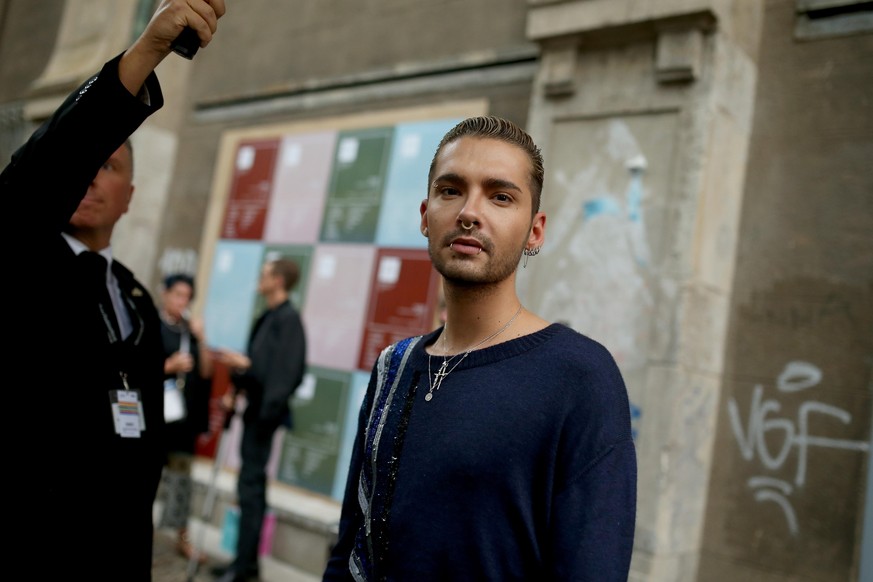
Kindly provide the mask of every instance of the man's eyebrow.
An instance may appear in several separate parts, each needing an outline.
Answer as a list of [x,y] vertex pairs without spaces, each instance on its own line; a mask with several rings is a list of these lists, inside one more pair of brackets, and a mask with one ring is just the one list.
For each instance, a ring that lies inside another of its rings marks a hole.
[[439,182],[454,184],[464,184],[467,182],[461,176],[455,173],[447,173],[436,177],[431,184],[434,185]]
[[[483,184],[490,190],[511,190],[519,192],[524,191],[519,186],[508,180],[497,178],[487,178]],[[453,184],[466,184],[467,180],[455,173],[447,173],[434,178],[432,186],[439,182]]]
[[485,180],[485,185],[490,189],[509,190],[513,190],[518,192],[522,192],[522,188],[521,188],[512,182],[508,180],[496,178],[489,178]]

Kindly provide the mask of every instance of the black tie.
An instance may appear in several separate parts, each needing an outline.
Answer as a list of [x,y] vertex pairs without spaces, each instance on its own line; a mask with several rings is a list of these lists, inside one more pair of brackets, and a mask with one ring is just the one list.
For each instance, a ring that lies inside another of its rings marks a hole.
[[98,253],[91,251],[85,251],[80,253],[78,257],[86,282],[86,286],[97,303],[104,325],[111,329],[115,339],[110,335],[110,342],[120,340],[121,336],[116,314],[110,297],[107,285],[107,260]]

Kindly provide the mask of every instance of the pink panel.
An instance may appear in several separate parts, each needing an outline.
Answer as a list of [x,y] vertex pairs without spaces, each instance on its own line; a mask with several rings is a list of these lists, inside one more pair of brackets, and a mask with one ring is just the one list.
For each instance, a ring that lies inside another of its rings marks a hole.
[[348,371],[357,370],[358,361],[369,297],[369,290],[373,267],[375,263],[376,249],[370,245],[335,245],[323,244],[316,247],[310,266],[307,299],[302,315],[307,332],[307,360],[313,365]]
[[273,189],[265,228],[264,241],[272,243],[311,244],[317,242],[330,180],[330,171],[333,160],[336,131],[285,136],[282,140],[277,158]]

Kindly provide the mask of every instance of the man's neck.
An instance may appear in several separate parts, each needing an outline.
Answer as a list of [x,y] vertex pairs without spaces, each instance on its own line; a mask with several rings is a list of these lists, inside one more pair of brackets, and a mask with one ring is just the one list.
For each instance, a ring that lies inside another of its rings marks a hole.
[[471,289],[460,289],[447,286],[445,290],[447,316],[444,330],[435,346],[438,353],[459,353],[465,351],[500,328],[516,315],[521,304],[514,288],[494,289],[489,292],[481,288]]
[[77,229],[69,226],[65,231],[66,234],[76,239],[93,251],[98,252],[110,246],[111,235],[106,235],[91,230]]
[[275,291],[266,296],[265,297],[265,301],[269,309],[273,309],[284,302],[288,299],[288,293],[283,290],[281,291]]
[[163,309],[159,312],[162,319],[166,322],[171,325],[177,325],[184,319],[180,316],[176,316],[172,315],[168,312]]
[[104,246],[92,246],[70,234],[65,232],[61,233],[73,251],[77,254],[80,252],[88,250],[103,254],[108,260],[111,256],[111,252],[108,245]]

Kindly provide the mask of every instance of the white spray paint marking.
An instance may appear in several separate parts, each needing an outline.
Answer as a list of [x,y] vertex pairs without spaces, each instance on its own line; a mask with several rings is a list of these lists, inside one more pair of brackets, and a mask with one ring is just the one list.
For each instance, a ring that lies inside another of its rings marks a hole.
[[[814,414],[826,415],[838,420],[844,425],[851,425],[852,417],[846,410],[815,400],[804,401],[799,407],[796,421],[786,418],[767,418],[771,414],[779,414],[782,405],[777,399],[764,399],[764,387],[759,384],[754,386],[745,430],[736,399],[732,398],[728,401],[728,412],[732,429],[743,459],[750,462],[757,458],[766,469],[776,471],[781,469],[792,450],[797,452],[797,467],[793,484],[798,490],[805,486],[808,467],[808,457],[809,447],[815,447],[865,452],[869,450],[869,442],[809,435],[809,417]],[[749,479],[748,486],[753,489],[761,487],[754,495],[756,502],[772,501],[782,508],[791,535],[798,536],[800,529],[796,515],[788,497],[793,491],[792,484],[786,481],[765,476],[757,476]],[[790,361],[776,379],[777,390],[782,393],[795,393],[818,386],[824,377],[821,370],[813,364],[801,361]],[[771,451],[766,438],[773,431],[781,431],[783,438],[778,451]]]

